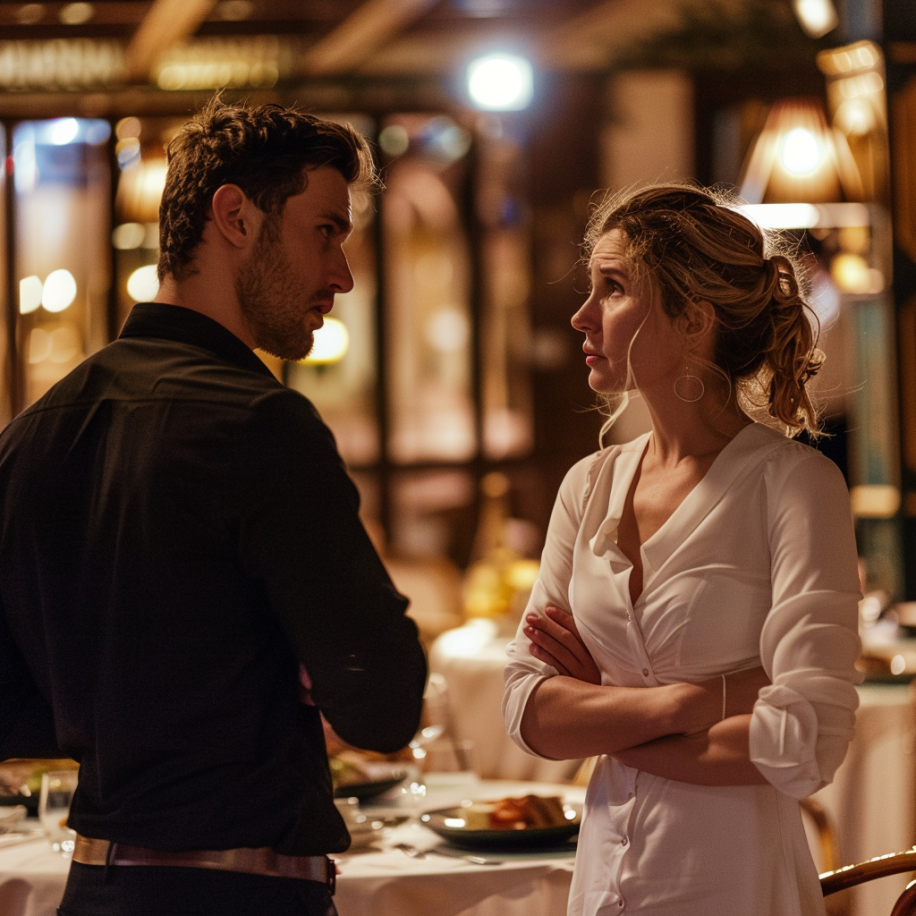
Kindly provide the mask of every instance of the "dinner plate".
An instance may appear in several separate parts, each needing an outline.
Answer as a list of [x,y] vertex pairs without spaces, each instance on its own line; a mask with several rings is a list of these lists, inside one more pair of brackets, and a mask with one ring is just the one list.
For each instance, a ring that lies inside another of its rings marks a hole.
[[406,770],[393,772],[386,777],[364,782],[343,784],[334,788],[334,798],[356,797],[361,801],[370,799],[380,795],[402,783],[406,779],[408,774]]
[[[580,804],[564,802],[563,807],[568,821],[552,826],[521,829],[476,829],[468,827],[466,817],[469,804],[429,811],[421,815],[421,823],[448,842],[459,847],[479,849],[521,849],[558,846],[566,843],[579,832],[582,809]],[[474,802],[476,806],[487,802]]]

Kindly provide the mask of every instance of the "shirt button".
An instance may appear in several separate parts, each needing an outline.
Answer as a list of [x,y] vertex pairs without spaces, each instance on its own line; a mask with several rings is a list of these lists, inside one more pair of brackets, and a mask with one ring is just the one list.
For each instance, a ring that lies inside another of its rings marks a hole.
[[620,909],[624,907],[624,900],[620,897],[617,901],[617,905]]
[[643,676],[647,676],[646,677],[649,675],[649,671],[647,668],[643,668],[642,671]]
[[627,837],[623,837],[621,841],[621,845],[626,846],[628,845],[628,839]]

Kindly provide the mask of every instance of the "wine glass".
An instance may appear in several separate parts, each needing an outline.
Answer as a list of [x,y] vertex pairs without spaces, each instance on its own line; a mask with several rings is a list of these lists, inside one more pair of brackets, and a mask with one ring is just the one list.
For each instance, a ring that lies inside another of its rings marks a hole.
[[423,775],[425,761],[427,754],[427,746],[446,733],[448,724],[447,686],[444,677],[434,672],[429,677],[423,697],[423,711],[420,728],[408,744],[414,761],[408,784],[401,792],[410,799],[412,811],[411,822],[419,823],[419,812],[427,793],[427,788]]
[[76,832],[67,826],[72,798],[77,785],[78,775],[76,770],[46,771],[42,776],[38,811],[40,824],[54,850],[69,858],[74,850]]

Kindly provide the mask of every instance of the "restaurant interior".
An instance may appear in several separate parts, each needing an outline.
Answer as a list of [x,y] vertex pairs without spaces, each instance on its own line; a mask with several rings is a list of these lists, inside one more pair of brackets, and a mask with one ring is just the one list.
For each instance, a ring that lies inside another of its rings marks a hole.
[[[590,761],[539,761],[506,739],[499,711],[505,650],[525,607],[557,488],[571,464],[598,448],[603,417],[586,382],[579,335],[569,321],[588,289],[579,247],[591,208],[604,192],[672,178],[735,189],[752,220],[790,234],[804,260],[827,362],[815,383],[828,435],[816,445],[840,467],[850,490],[860,561],[861,703],[855,740],[835,782],[806,802],[806,824],[817,864],[824,873],[916,845],[916,528],[916,6],[907,0],[112,0],[28,3],[0,0],[0,349],[0,427],[93,352],[113,340],[134,302],[155,300],[159,204],[168,138],[218,90],[227,101],[281,102],[351,123],[370,140],[382,170],[384,190],[354,197],[355,230],[347,248],[356,288],[338,299],[306,360],[286,364],[260,354],[279,380],[309,397],[328,424],[361,495],[363,517],[399,589],[407,594],[431,663],[425,728],[404,755],[386,760],[334,748],[339,794],[368,838],[343,860],[338,888],[341,914],[565,914],[574,847],[499,857],[500,867],[392,852],[385,804],[421,813],[461,799],[547,793],[580,805]],[[67,859],[30,845],[0,823],[0,915],[49,916],[58,902]],[[830,895],[831,914],[888,914],[916,869],[908,859],[899,873]],[[39,801],[43,761],[0,766],[0,801]],[[636,398],[603,442],[628,441],[649,428],[646,410]]]

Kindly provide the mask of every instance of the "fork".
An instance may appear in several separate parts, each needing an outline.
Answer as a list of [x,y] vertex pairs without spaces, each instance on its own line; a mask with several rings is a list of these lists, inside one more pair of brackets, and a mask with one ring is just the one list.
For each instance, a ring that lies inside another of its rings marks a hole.
[[430,848],[425,850],[421,850],[411,844],[403,843],[395,843],[392,847],[402,851],[411,858],[424,858],[429,854],[434,854],[450,858],[456,858],[464,860],[477,865],[498,865],[502,864],[502,860],[490,859],[440,848]]

